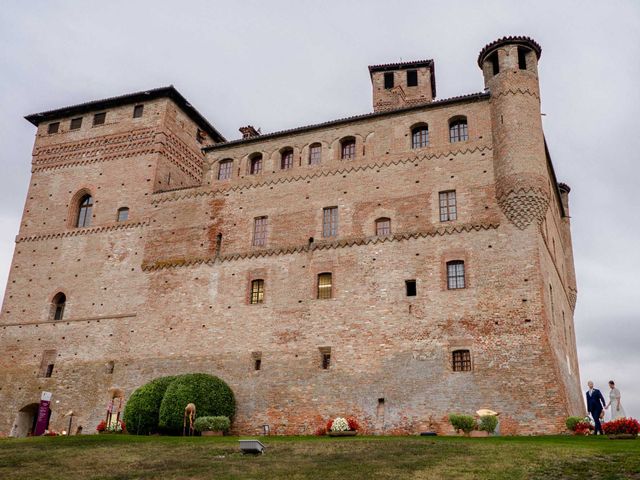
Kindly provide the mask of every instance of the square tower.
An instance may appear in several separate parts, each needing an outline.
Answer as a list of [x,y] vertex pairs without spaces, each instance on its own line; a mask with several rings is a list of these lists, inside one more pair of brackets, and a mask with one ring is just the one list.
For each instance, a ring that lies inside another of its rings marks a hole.
[[373,88],[373,107],[375,112],[394,109],[418,104],[431,102],[435,97],[436,93],[434,64],[433,60],[420,60],[416,61],[368,66]]

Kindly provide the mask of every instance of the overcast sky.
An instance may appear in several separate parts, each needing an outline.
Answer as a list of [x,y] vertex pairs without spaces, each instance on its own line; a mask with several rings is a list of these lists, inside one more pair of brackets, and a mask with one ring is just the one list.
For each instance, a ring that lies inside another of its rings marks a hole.
[[269,132],[371,111],[371,89],[367,65],[425,58],[435,59],[438,99],[483,90],[483,80],[475,59],[481,47],[504,35],[529,35],[544,48],[539,68],[545,133],[559,180],[571,185],[570,203],[575,259],[579,292],[575,320],[582,384],[592,378],[608,397],[607,379],[616,379],[628,414],[640,417],[640,317],[638,303],[640,296],[640,193],[640,135],[634,128],[640,117],[640,1],[417,1],[187,1],[3,1],[0,11],[0,290],[3,295],[27,189],[35,128],[23,119],[24,115],[82,102],[172,84],[228,139],[239,138],[238,127],[250,124]]

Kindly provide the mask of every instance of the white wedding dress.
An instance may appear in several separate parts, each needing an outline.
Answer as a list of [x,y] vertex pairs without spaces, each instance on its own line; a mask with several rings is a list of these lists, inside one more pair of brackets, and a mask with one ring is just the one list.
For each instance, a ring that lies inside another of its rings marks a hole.
[[610,397],[609,414],[610,420],[615,420],[621,418],[626,417],[624,409],[621,403],[619,409],[617,409],[618,402],[621,396],[618,388],[614,388],[610,390]]

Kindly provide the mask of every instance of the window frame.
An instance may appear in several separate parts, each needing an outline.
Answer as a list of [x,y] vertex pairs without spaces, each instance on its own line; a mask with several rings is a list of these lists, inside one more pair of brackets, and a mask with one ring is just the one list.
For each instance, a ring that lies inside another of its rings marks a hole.
[[[322,144],[318,142],[309,145],[309,152],[308,165],[319,165],[322,160]],[[313,154],[317,151],[317,155]]]
[[[406,83],[407,87],[415,87],[419,86],[419,82],[418,71],[417,69],[411,69],[406,71]],[[413,81],[410,80],[415,80]]]
[[259,153],[252,155],[249,159],[249,175],[257,175],[262,173],[263,167],[263,155]]
[[[439,219],[441,223],[442,222],[457,221],[457,194],[455,189],[449,190],[438,192]],[[453,204],[451,200],[452,200],[453,198]]]
[[467,288],[466,269],[464,260],[453,260],[446,262],[446,274],[447,290],[458,290]]
[[451,368],[453,372],[469,372],[473,371],[473,363],[472,361],[471,350],[467,348],[457,348],[451,351]]
[[48,135],[59,133],[60,123],[58,120],[57,122],[53,122],[48,124],[47,127],[47,134],[50,134]]
[[294,153],[293,148],[288,147],[281,150],[280,155],[280,166],[281,170],[285,170],[290,169],[294,167]]
[[339,219],[338,206],[332,206],[330,207],[324,207],[322,214],[323,214],[322,221],[322,238],[333,238],[338,236]]
[[267,245],[268,227],[268,216],[260,216],[254,218],[252,245],[252,246],[259,247],[264,247]]
[[391,219],[388,217],[381,217],[375,220],[375,224],[376,236],[386,236],[391,235],[392,231],[391,230]]
[[356,157],[356,145],[357,143],[355,137],[346,137],[340,141],[340,160],[354,160]]
[[468,120],[466,116],[459,116],[449,119],[449,139],[450,143],[457,143],[464,142],[469,140],[468,125]]
[[395,84],[395,76],[393,71],[391,72],[384,72],[383,75],[383,86],[385,90],[389,90],[394,88]]
[[265,281],[261,278],[251,280],[250,285],[249,300],[249,304],[253,305],[264,304],[264,299]]
[[95,113],[93,117],[92,126],[97,126],[104,125],[106,122],[106,118],[107,112],[98,112],[100,113]]
[[[222,181],[231,179],[233,174],[233,159],[224,159],[219,162],[218,167],[218,171],[217,180]],[[224,172],[224,177],[223,175]]]
[[64,292],[59,292],[54,295],[51,301],[51,310],[50,319],[54,321],[60,321],[64,319],[64,311],[66,306],[66,302],[67,298]]
[[132,118],[140,118],[143,116],[144,112],[144,104],[139,104],[134,106],[132,114]]
[[75,117],[77,118],[72,118],[70,121],[70,126],[69,130],[77,130],[81,129],[83,121],[83,117]]
[[424,123],[419,124],[415,125],[411,128],[411,149],[417,149],[424,148],[429,146],[429,129],[428,124]]
[[[417,295],[417,280],[415,279],[408,279],[410,280],[405,280],[405,296],[408,297],[416,297]],[[409,286],[411,285],[412,287]]]
[[[123,222],[128,221],[129,215],[129,207],[124,206],[117,209],[117,217],[116,221],[119,222]],[[123,213],[127,213],[126,214],[125,218],[121,218]]]
[[[75,226],[77,228],[87,228],[91,226],[92,220],[92,211],[94,203],[93,196],[89,193],[85,193],[79,200],[77,210]],[[86,206],[85,201],[90,201]]]

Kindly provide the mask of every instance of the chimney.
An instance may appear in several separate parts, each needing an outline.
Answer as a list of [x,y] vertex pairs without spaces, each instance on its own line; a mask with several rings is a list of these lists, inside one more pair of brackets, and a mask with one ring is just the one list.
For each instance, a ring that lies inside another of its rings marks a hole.
[[260,131],[259,127],[257,130],[251,125],[250,125],[243,127],[239,128],[239,130],[242,134],[242,138],[245,139],[259,136],[260,135]]

